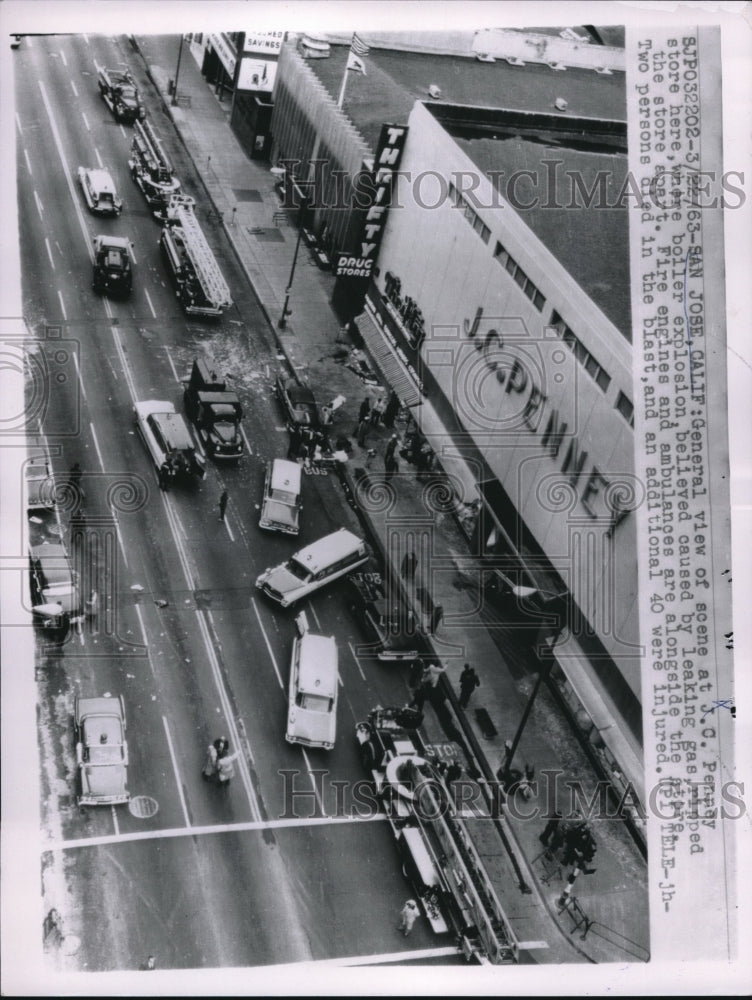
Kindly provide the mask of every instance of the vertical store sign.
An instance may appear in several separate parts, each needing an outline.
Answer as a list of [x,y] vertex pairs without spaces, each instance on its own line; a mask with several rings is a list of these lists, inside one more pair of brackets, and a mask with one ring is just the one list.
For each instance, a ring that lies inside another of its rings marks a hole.
[[370,279],[383,236],[391,200],[394,177],[399,167],[408,131],[408,127],[385,124],[382,128],[376,151],[372,180],[370,204],[367,211],[357,254],[339,253],[337,261],[335,275]]

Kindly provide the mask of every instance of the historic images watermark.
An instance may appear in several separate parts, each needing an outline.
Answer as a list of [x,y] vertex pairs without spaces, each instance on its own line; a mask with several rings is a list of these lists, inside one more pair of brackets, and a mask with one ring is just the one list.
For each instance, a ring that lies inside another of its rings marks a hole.
[[[737,170],[717,171],[701,170],[689,163],[679,163],[670,170],[658,170],[648,178],[637,179],[632,172],[601,169],[587,176],[579,170],[563,169],[565,160],[544,157],[536,168],[507,171],[490,169],[482,174],[471,170],[456,170],[445,174],[436,170],[393,170],[390,210],[404,207],[408,197],[422,209],[439,209],[447,203],[462,211],[465,203],[475,210],[512,208],[517,211],[592,210],[626,209],[672,211],[687,206],[699,209],[739,209],[746,204],[747,173]],[[325,158],[305,162],[286,158],[279,163],[292,177],[313,177],[305,192],[312,209],[367,210],[376,203],[378,176],[367,169],[355,174],[334,167]],[[285,185],[283,203],[285,208],[301,208],[300,189],[293,185]]]
[[[411,801],[419,818],[429,820],[456,813],[472,814],[475,819],[497,820],[504,814],[520,821],[541,821],[579,819],[602,821],[622,821],[635,812],[642,821],[652,818],[672,824],[741,819],[747,814],[744,781],[717,782],[712,774],[701,780],[667,778],[656,783],[649,791],[643,805],[631,784],[617,796],[612,783],[600,780],[586,787],[580,780],[565,777],[565,771],[543,768],[538,778],[509,785],[498,782],[487,783],[485,789],[474,780],[462,778],[446,782],[437,777],[423,776],[411,785]],[[371,780],[348,781],[331,778],[327,769],[311,769],[309,773],[296,769],[281,769],[283,809],[278,819],[286,820],[312,818],[324,802],[329,819],[357,818],[367,820],[383,814],[383,807]]]

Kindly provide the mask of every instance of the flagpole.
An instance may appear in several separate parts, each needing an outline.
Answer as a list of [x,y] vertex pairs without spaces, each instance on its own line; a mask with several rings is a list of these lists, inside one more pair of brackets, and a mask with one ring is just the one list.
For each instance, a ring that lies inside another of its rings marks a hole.
[[343,105],[343,103],[346,87],[347,80],[349,69],[347,63],[346,64],[341,85],[338,99],[337,103],[337,107],[341,109]]

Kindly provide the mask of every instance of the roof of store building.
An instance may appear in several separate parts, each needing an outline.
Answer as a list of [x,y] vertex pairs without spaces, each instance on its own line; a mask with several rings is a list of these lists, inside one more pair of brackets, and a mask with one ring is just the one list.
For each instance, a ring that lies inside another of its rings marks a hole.
[[[627,340],[631,340],[628,215],[625,207],[612,207],[627,177],[625,74],[602,75],[581,68],[556,71],[545,65],[514,66],[501,59],[489,64],[468,58],[372,48],[363,59],[367,75],[350,72],[343,109],[371,148],[375,147],[383,123],[405,124],[416,101],[421,100],[481,171],[492,177],[503,198],[509,176],[516,171],[533,170],[540,174],[542,159],[563,161],[557,172],[556,208],[545,207],[546,199],[540,189],[535,208],[514,208]],[[332,44],[330,58],[309,61],[309,65],[332,96],[338,97],[349,47]],[[587,192],[592,189],[599,171],[606,171],[605,203],[597,209],[571,207],[573,182],[569,174],[578,174]],[[574,130],[567,132],[567,119],[590,119],[593,134],[582,141]],[[532,200],[537,193],[521,182],[516,190],[521,202]],[[531,119],[526,126],[507,114],[510,109],[527,113],[516,117]],[[441,99],[432,101],[427,90],[432,84],[440,89]],[[566,100],[566,112],[556,111],[556,100]],[[538,123],[535,115],[547,116]]]

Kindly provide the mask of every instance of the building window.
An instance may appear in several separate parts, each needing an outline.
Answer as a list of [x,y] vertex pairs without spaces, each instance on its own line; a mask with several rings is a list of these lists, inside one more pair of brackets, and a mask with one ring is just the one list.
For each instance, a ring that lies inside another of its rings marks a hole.
[[627,421],[632,428],[634,425],[634,419],[633,415],[634,411],[633,403],[629,399],[621,390],[618,394],[615,406],[617,410]]
[[484,243],[488,244],[490,238],[491,232],[488,226],[486,226],[472,207],[463,197],[454,184],[450,181],[449,188],[450,201],[456,207],[461,209],[464,216],[474,229],[480,236]]
[[600,364],[558,314],[555,310],[552,315],[550,326],[556,329],[563,341],[572,351],[579,362],[605,395],[610,385],[611,377]]
[[501,244],[497,241],[493,256],[506,270],[513,278],[526,295],[533,303],[538,311],[542,311],[546,299],[528,276]]

